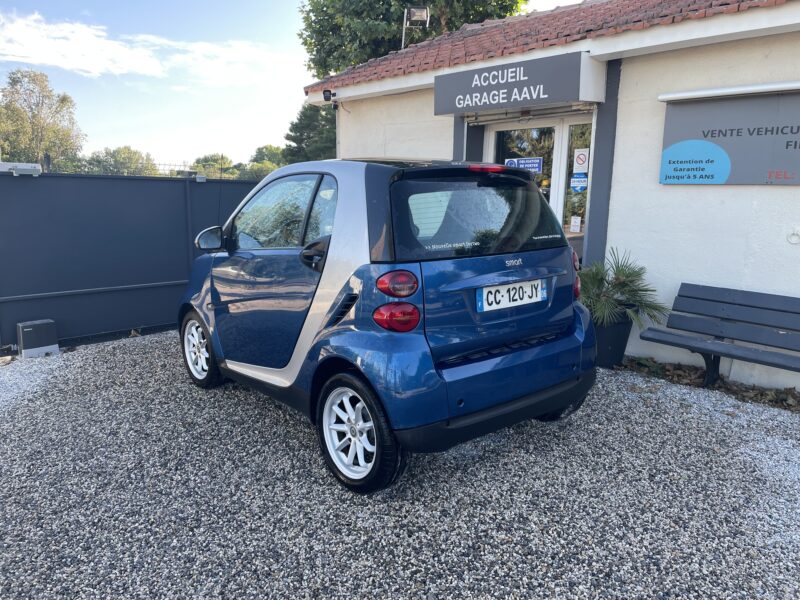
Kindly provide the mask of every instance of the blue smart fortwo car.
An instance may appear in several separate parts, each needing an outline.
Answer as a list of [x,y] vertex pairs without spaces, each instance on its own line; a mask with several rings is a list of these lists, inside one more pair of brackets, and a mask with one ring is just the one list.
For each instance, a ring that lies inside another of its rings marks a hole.
[[198,234],[195,245],[206,253],[196,260],[179,314],[183,354],[190,377],[204,389],[230,378],[262,389],[305,414],[316,427],[324,460],[337,479],[356,492],[368,493],[389,486],[403,470],[409,453],[442,451],[458,443],[526,419],[556,420],[580,407],[595,379],[595,336],[588,311],[579,303],[578,263],[559,224],[528,171],[487,164],[374,161],[327,161],[296,164],[274,171],[247,196],[223,227],[212,227]]

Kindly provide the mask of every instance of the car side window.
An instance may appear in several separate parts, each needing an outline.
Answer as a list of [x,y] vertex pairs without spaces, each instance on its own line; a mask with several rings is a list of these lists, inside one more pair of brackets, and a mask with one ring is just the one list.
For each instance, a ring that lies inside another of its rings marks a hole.
[[331,175],[325,175],[321,181],[320,186],[313,203],[303,244],[307,244],[322,237],[332,234],[337,201],[338,192],[336,180]]
[[300,245],[307,208],[319,176],[312,174],[286,176],[271,183],[257,193],[234,218],[233,232],[237,247],[241,249],[254,249],[296,247]]

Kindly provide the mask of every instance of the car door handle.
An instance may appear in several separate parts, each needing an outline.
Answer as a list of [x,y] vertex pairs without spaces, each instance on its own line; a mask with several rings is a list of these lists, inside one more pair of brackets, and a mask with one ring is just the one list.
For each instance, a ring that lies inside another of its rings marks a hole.
[[301,250],[300,255],[301,262],[313,270],[320,272],[322,271],[327,253],[330,237],[326,236],[313,241]]
[[302,261],[310,266],[314,265],[324,258],[324,252],[316,249],[304,249],[301,253],[301,257]]

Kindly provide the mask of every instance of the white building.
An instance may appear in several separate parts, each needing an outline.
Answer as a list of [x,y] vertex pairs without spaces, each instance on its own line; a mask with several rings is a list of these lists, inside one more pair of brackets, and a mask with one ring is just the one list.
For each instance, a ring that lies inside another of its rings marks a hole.
[[[573,242],[586,262],[601,259],[612,246],[628,252],[645,267],[663,302],[670,306],[682,281],[800,297],[800,117],[800,0],[672,0],[590,0],[580,5],[473,25],[350,69],[305,88],[310,102],[324,105],[323,90],[331,90],[337,103],[337,153],[340,158],[375,157],[450,159],[495,162],[525,158]],[[733,379],[771,387],[800,386],[800,374],[724,359],[722,373]],[[641,341],[633,331],[627,353],[702,366],[700,358],[683,350]]]

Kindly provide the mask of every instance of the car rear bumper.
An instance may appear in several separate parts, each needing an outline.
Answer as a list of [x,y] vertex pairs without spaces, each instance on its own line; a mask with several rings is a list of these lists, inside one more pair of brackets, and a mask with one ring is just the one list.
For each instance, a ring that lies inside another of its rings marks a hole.
[[414,428],[397,430],[395,434],[402,447],[413,452],[437,452],[446,450],[455,445],[532,418],[555,412],[571,406],[580,406],[594,383],[596,375],[595,370],[591,369],[574,378],[529,395],[467,415]]

